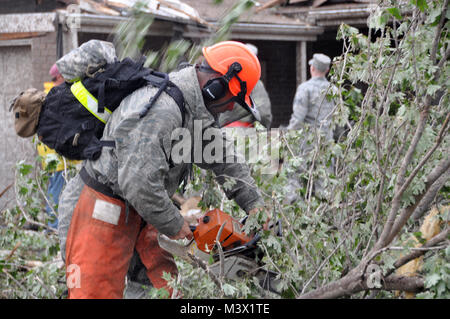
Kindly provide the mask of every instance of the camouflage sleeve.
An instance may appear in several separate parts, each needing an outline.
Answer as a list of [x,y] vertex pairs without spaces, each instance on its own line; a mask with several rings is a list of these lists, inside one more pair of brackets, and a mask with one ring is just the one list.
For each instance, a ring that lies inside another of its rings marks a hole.
[[252,92],[251,96],[254,101],[259,112],[261,116],[261,123],[265,128],[270,128],[272,122],[271,101],[262,81],[258,81],[255,87]]
[[170,199],[166,189],[166,184],[169,168],[168,162],[171,150],[171,132],[177,127],[181,125],[181,115],[175,109],[163,107],[157,103],[143,119],[128,119],[129,125],[122,124],[122,128],[128,125],[123,134],[116,132],[116,145],[118,164],[118,183],[123,195],[137,211],[145,221],[155,226],[158,231],[168,236],[172,236],[178,233],[182,226],[184,221],[179,211]]
[[295,95],[293,105],[293,112],[287,129],[297,129],[301,128],[308,111],[308,103],[309,95],[305,85],[301,84],[298,88]]
[[210,128],[210,130],[216,130],[216,132],[212,134],[216,136],[221,136],[224,143],[223,157],[220,160],[208,163],[204,161],[201,163],[195,163],[200,167],[204,169],[211,169],[214,173],[218,182],[222,185],[230,178],[236,182],[229,188],[224,188],[224,191],[228,199],[233,199],[242,209],[248,213],[250,210],[256,207],[261,207],[265,204],[259,190],[250,174],[250,170],[242,157],[234,152],[234,144],[225,136],[225,131]]

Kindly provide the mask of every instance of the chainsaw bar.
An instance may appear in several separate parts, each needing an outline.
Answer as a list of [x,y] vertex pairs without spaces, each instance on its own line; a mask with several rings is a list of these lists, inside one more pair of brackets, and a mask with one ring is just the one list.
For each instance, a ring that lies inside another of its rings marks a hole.
[[223,262],[223,276],[229,279],[236,281],[242,280],[246,277],[257,277],[260,287],[275,294],[281,295],[280,282],[278,278],[278,273],[261,268],[255,261],[248,257],[237,255],[225,257],[223,261],[219,261],[210,266],[210,270],[218,277],[220,274],[221,268]]
[[[236,281],[241,280],[246,277],[257,277],[260,287],[275,294],[282,294],[279,285],[280,281],[276,272],[270,271],[263,268],[253,259],[241,254],[249,250],[249,246],[242,246],[225,252],[223,261],[218,260],[213,264],[209,266],[211,272],[217,276],[223,275],[225,278]],[[194,255],[207,262],[210,256],[209,254],[203,252],[197,248],[196,244],[192,241],[185,245],[181,245],[177,241],[173,240],[162,234],[158,234],[158,242],[160,247],[172,254],[177,256],[190,262],[191,261],[188,257],[188,253],[193,253]],[[223,266],[223,272],[221,275],[220,273]]]

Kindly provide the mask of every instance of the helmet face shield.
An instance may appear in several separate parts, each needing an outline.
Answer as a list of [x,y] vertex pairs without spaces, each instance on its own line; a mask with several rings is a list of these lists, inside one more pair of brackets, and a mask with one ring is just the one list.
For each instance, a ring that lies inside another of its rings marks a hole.
[[235,101],[247,110],[249,113],[253,115],[256,120],[260,122],[261,121],[261,117],[259,111],[257,110],[253,100],[250,96],[246,95],[244,100],[237,97]]

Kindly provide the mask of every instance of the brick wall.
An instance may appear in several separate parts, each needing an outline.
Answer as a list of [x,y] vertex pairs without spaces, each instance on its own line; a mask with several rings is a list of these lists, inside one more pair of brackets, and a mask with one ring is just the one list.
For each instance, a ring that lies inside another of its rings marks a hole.
[[32,86],[38,89],[43,89],[43,82],[47,82],[51,80],[49,73],[51,66],[55,63],[57,59],[56,42],[56,32],[52,32],[40,37],[36,37],[32,39],[31,55],[32,73]]

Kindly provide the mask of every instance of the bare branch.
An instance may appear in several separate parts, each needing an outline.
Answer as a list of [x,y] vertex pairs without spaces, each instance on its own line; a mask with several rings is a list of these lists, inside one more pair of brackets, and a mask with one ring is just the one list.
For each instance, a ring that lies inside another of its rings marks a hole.
[[420,120],[413,138],[406,154],[402,162],[397,178],[397,182],[395,188],[394,197],[391,202],[391,208],[389,212],[387,220],[381,235],[379,239],[375,245],[375,250],[379,250],[380,248],[385,247],[388,243],[388,237],[390,236],[393,224],[394,224],[396,215],[400,207],[401,203],[401,198],[406,188],[401,188],[404,184],[404,180],[406,173],[407,168],[411,162],[413,155],[420,140],[424,131],[425,127],[426,121],[429,115],[429,108],[427,107],[421,112],[420,116]]
[[340,247],[345,241],[345,237],[336,247],[331,253],[322,263],[313,275],[309,280],[303,287],[301,294],[305,294],[304,293],[306,289],[312,281],[320,272],[323,267],[327,264],[329,259],[335,254]]
[[434,145],[427,153],[422,159],[419,164],[415,167],[408,178],[399,191],[400,194],[403,194],[411,182],[419,171],[425,164],[431,156],[441,143],[444,136],[447,130],[447,126],[449,122],[450,118],[450,113],[448,113],[446,118],[439,133],[436,141]]
[[187,255],[191,260],[192,262],[202,268],[209,276],[219,289],[222,291],[222,283],[217,277],[209,268],[204,261],[199,258],[196,256],[190,253],[187,253]]
[[15,278],[5,270],[7,269],[3,268],[2,271],[23,291],[25,292],[33,298],[36,299],[38,299],[35,295],[30,292]]
[[52,204],[50,202],[43,190],[40,184],[41,181],[40,180],[38,177],[38,172],[39,171],[35,170],[35,175],[36,183],[38,187],[39,191],[43,197],[46,202],[48,206],[51,210],[52,212],[55,216],[57,215],[54,209]]
[[21,246],[21,242],[19,240],[5,259],[5,261],[9,260],[11,257],[12,259],[12,257],[17,249]]
[[357,273],[353,273],[337,281],[309,293],[300,296],[299,299],[331,299],[351,295],[362,291],[371,290],[379,290],[415,292],[420,292],[424,287],[424,282],[423,278],[415,276],[408,277],[404,276],[391,275],[380,280],[381,288],[369,287],[365,278]]
[[0,191],[0,197],[1,197],[12,187],[14,183],[9,184],[1,193]]
[[217,234],[216,239],[216,244],[217,246],[220,259],[220,272],[219,277],[222,281],[223,280],[224,272],[224,255],[221,243],[220,242],[220,238],[222,234],[224,228],[226,224],[226,220],[221,226]]
[[449,179],[450,177],[450,171],[448,171],[438,179],[432,186],[429,191],[423,198],[419,204],[414,211],[412,216],[414,220],[416,220],[420,219],[423,215],[429,208],[431,205],[437,194]]
[[446,14],[448,6],[448,1],[450,0],[445,0],[441,11],[441,15],[438,27],[436,29],[435,35],[431,49],[430,58],[434,66],[435,63],[436,65],[436,61],[437,49],[439,44],[439,40],[441,36],[442,29],[444,24]]
[[436,167],[428,176],[426,179],[425,191],[415,196],[414,201],[415,204],[409,206],[403,209],[396,220],[392,228],[391,234],[389,236],[387,240],[387,245],[392,241],[414,212],[417,212],[418,215],[426,211],[439,190],[445,183],[448,178],[448,172],[450,164],[450,158],[446,158],[439,163]]
[[46,285],[45,284],[36,274],[35,277],[38,280],[41,285],[54,299],[58,299],[57,297],[50,288]]
[[[16,184],[17,177],[16,175],[14,186],[16,201],[17,205],[18,205],[21,212],[27,222],[34,225],[45,228],[53,232],[57,232],[57,230],[49,226],[39,222],[37,222],[30,218],[27,214],[25,210],[21,204],[19,199],[18,197],[17,182]],[[17,174],[17,170],[15,173]]]

